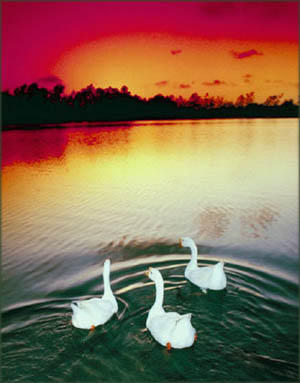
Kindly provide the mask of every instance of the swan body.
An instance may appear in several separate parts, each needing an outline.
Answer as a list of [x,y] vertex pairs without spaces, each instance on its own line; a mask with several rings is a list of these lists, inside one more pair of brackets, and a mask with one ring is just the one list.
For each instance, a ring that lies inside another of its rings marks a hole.
[[191,238],[185,237],[180,239],[180,247],[187,247],[191,249],[191,259],[186,268],[184,274],[187,279],[194,284],[201,288],[205,293],[207,289],[216,290],[221,290],[225,288],[227,284],[227,280],[226,275],[224,271],[224,262],[220,262],[215,265],[211,266],[199,267],[197,265],[197,248],[194,242]]
[[73,326],[78,328],[85,329],[93,329],[97,326],[106,323],[112,316],[112,315],[118,311],[118,306],[117,301],[111,289],[110,282],[110,260],[106,259],[104,263],[103,275],[104,285],[104,293],[102,298],[93,298],[85,300],[78,301],[74,301],[70,304],[73,311],[72,320]]
[[192,346],[196,338],[196,331],[191,322],[191,313],[181,315],[175,312],[165,312],[162,305],[163,303],[163,296],[164,292],[163,287],[164,283],[160,271],[154,268],[149,268],[146,274],[149,278],[155,282],[156,290],[156,296],[155,301],[149,312],[146,322],[146,326],[149,330],[156,341],[171,350],[171,347],[180,349]]

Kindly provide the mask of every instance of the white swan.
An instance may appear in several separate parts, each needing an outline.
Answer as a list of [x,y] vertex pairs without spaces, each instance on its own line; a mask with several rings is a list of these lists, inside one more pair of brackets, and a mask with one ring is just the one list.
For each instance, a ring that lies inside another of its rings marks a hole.
[[180,238],[179,243],[181,247],[187,247],[191,249],[191,259],[186,268],[184,274],[186,278],[194,284],[201,288],[203,292],[206,292],[206,289],[219,290],[224,289],[227,284],[227,280],[226,275],[223,268],[224,266],[224,262],[220,262],[213,266],[209,266],[203,267],[198,268],[197,263],[197,254],[198,256],[197,247],[194,242],[191,238],[186,237]]
[[114,313],[118,312],[118,306],[117,301],[111,289],[110,282],[110,260],[106,259],[104,263],[103,277],[104,283],[104,293],[102,298],[92,298],[87,300],[75,301],[71,302],[71,307],[73,311],[72,319],[72,323],[75,327],[83,329],[88,329],[93,330],[96,326],[101,325],[108,321]]
[[167,347],[168,351],[172,348],[179,348],[179,349],[192,346],[197,337],[195,328],[191,325],[191,313],[183,315],[181,315],[175,312],[165,312],[162,306],[164,293],[164,283],[160,272],[156,269],[150,267],[148,271],[145,273],[149,278],[155,282],[156,290],[156,297],[153,305],[149,312],[146,323],[146,326],[149,330],[156,341],[162,345]]

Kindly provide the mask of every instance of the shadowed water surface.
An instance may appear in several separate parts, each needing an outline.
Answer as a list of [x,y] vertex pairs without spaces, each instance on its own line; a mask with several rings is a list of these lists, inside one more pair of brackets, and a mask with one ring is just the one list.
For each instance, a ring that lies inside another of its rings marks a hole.
[[[296,119],[266,119],[262,120],[231,120],[138,122],[105,126],[80,124],[42,130],[6,131],[2,133],[2,367],[4,381],[262,381],[298,381],[298,373],[298,128]],[[165,310],[192,314],[192,322],[198,333],[198,340],[192,348],[168,352],[153,340],[145,325],[148,312],[155,298],[154,284],[143,274],[149,266],[160,268],[165,281]],[[97,327],[93,334],[71,327],[71,300],[94,297],[103,294],[102,268],[105,257],[112,258],[111,283],[119,304],[119,312],[106,325]],[[211,265],[223,259],[228,281],[227,290],[203,293],[184,278],[184,269],[190,257],[187,250],[178,247],[179,236],[190,236],[197,242],[199,253],[199,266]]]

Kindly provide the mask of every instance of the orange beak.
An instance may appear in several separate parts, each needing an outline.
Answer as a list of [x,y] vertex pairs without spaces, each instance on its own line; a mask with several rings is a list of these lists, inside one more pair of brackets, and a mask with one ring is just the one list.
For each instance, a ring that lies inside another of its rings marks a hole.
[[183,247],[182,243],[182,239],[180,237],[179,242],[179,247],[183,248],[181,247]]
[[144,274],[148,277],[149,277],[150,272],[151,268],[149,268]]

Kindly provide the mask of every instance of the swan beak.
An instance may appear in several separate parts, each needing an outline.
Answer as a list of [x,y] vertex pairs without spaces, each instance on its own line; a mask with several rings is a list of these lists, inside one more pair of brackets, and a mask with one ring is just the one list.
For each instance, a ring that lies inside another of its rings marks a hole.
[[149,267],[149,268],[144,274],[148,277],[150,277],[151,267]]
[[183,247],[182,243],[182,239],[180,237],[179,242],[179,247],[183,248],[181,247]]

